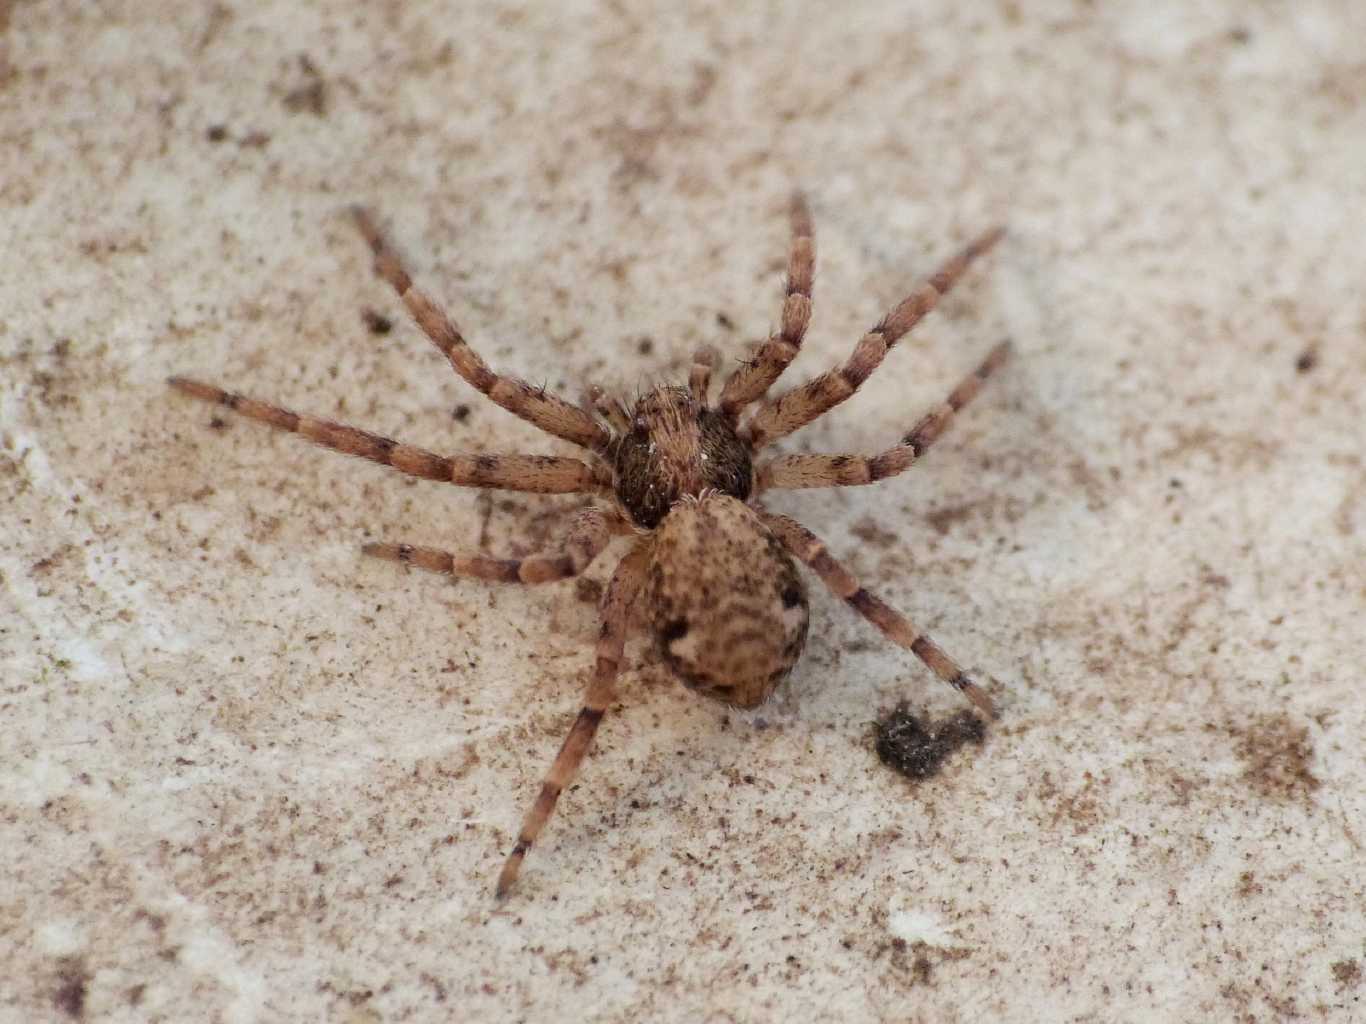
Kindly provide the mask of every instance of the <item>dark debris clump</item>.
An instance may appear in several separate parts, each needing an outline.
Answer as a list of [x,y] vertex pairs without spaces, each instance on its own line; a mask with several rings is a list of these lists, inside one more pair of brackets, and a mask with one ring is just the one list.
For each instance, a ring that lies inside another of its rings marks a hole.
[[876,725],[875,749],[882,762],[908,778],[922,780],[934,776],[949,755],[969,742],[979,746],[985,741],[986,725],[975,713],[965,709],[939,722],[916,716],[905,701],[880,718]]

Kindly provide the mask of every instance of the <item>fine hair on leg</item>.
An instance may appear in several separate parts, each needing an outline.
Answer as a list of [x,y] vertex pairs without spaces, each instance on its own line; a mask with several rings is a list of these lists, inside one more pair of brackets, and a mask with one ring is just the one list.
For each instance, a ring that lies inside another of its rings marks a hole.
[[502,869],[496,885],[498,899],[506,898],[517,878],[523,861],[553,812],[560,795],[573,780],[591,745],[601,720],[615,696],[615,681],[620,669],[632,606],[643,582],[650,555],[650,543],[641,539],[620,562],[607,586],[600,606],[601,626],[596,648],[595,664],[582,707],[544,779],[539,794],[524,818],[517,840]]
[[824,543],[812,532],[791,518],[760,509],[761,518],[790,552],[819,576],[831,591],[846,602],[896,644],[912,652],[939,678],[966,697],[990,718],[996,718],[995,706],[991,699],[928,635],[921,631],[906,617],[861,586],[855,575],[830,555]]
[[996,346],[982,363],[956,386],[946,399],[925,415],[898,445],[872,456],[845,454],[796,454],[780,455],[760,464],[756,471],[757,490],[833,487],[870,484],[897,475],[910,467],[943,435],[955,416],[976,396],[987,379],[1010,355],[1010,343],[1006,341]]
[[629,527],[619,512],[594,506],[582,510],[575,515],[559,550],[538,553],[522,558],[500,558],[476,554],[455,554],[439,549],[400,543],[373,543],[365,545],[361,551],[367,555],[453,576],[479,579],[496,582],[539,584],[554,582],[580,575],[601,553],[613,535],[629,532]]
[[547,433],[594,451],[601,451],[610,440],[610,433],[595,418],[571,403],[523,381],[495,373],[471,347],[456,324],[437,303],[416,286],[399,258],[376,226],[369,212],[360,206],[351,211],[358,228],[373,252],[376,271],[395,290],[419,326],[462,378],[498,405]]
[[814,230],[809,208],[804,196],[799,192],[792,196],[789,208],[792,235],[783,305],[779,329],[746,361],[736,369],[725,383],[720,400],[720,409],[727,422],[734,425],[746,407],[762,398],[799,352],[811,318],[815,260]]
[[167,382],[175,389],[200,400],[221,405],[241,415],[283,431],[296,433],[326,448],[392,467],[407,475],[469,487],[500,489],[537,493],[598,493],[610,485],[600,470],[576,458],[536,455],[467,455],[443,456],[344,424],[299,413],[188,378],[172,377]]
[[840,366],[761,404],[745,425],[745,433],[753,449],[757,450],[813,421],[851,396],[878,367],[889,350],[936,306],[976,259],[991,249],[1004,236],[1004,228],[997,227],[978,237],[946,262],[860,339],[848,360]]

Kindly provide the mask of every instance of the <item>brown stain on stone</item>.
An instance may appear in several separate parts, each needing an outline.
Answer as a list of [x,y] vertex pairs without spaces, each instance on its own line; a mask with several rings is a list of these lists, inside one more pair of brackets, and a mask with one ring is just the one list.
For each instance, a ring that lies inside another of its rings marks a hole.
[[941,535],[945,535],[958,523],[970,518],[974,510],[974,503],[965,503],[947,506],[925,513],[925,520]]
[[[923,513],[923,518],[935,533],[928,539],[931,544],[936,538],[946,536],[962,528],[963,524],[975,524],[976,533],[980,536],[989,531],[1011,527],[1020,522],[1030,510],[1031,503],[1013,496],[990,494],[946,504]],[[1088,484],[1078,484],[1084,490],[1089,490]],[[1091,503],[1099,508],[1100,498]],[[1063,472],[1073,472],[1070,468]]]
[[885,956],[888,969],[886,973],[900,982],[902,987],[909,988],[933,985],[936,968],[947,962],[963,960],[970,956],[970,950],[954,948],[949,949],[932,946],[922,941],[910,942],[900,938],[894,938],[889,942],[878,947],[872,958],[877,961]]
[[1269,714],[1256,717],[1246,728],[1229,728],[1229,733],[1235,740],[1235,751],[1245,766],[1241,777],[1243,782],[1264,799],[1280,802],[1299,800],[1308,801],[1321,784],[1310,768],[1314,752],[1307,725],[1298,724],[1285,714]]
[[587,577],[579,576],[575,582],[575,597],[579,602],[596,606],[600,602],[604,587],[599,581]]
[[1204,456],[1217,466],[1239,471],[1261,467],[1276,458],[1285,446],[1280,440],[1259,433],[1222,430],[1202,423],[1190,424],[1182,422],[1171,425],[1170,431],[1175,441],[1155,454],[1157,459],[1168,466],[1187,465],[1193,457]]
[[897,545],[899,538],[896,533],[886,529],[873,516],[865,516],[858,520],[851,526],[850,531],[855,537],[867,544],[885,550]]
[[1043,770],[1035,789],[1039,799],[1052,808],[1051,827],[1057,828],[1065,822],[1071,824],[1073,835],[1082,836],[1105,820],[1105,810],[1099,797],[1109,785],[1109,779],[1104,777],[1097,779],[1089,770],[1081,773],[1081,786],[1072,787],[1068,780],[1055,780],[1052,770]]
[[1339,989],[1355,988],[1361,982],[1363,971],[1357,960],[1353,959],[1343,959],[1332,964],[1331,969],[1335,982]]
[[57,987],[53,995],[53,1005],[70,1019],[80,1019],[84,1018],[88,987],[88,974],[82,961],[78,958],[62,958],[58,964]]
[[[632,89],[639,96],[636,116],[620,115],[593,130],[593,134],[605,152],[616,159],[614,179],[618,186],[626,188],[661,179],[666,169],[675,169],[676,154],[704,133],[700,123],[685,116],[682,111],[699,106],[710,93],[714,84],[705,68],[699,68],[693,87],[681,93],[671,88],[641,89],[637,86]],[[612,87],[625,84],[613,82]]]
[[936,971],[945,964],[964,960],[972,956],[973,950],[963,947],[940,947],[921,941],[908,941],[900,937],[885,938],[888,926],[886,910],[872,910],[870,924],[866,929],[849,933],[839,943],[844,950],[863,954],[870,963],[876,965],[882,982],[888,989],[905,990],[934,985]]
[[326,83],[317,67],[308,55],[299,55],[299,67],[304,79],[303,83],[286,92],[282,101],[287,110],[293,113],[309,113],[317,117],[325,116],[328,104],[328,92]]

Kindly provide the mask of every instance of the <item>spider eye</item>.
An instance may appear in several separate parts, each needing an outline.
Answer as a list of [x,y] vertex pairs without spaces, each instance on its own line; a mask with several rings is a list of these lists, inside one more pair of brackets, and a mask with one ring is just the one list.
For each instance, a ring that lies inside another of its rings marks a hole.
[[789,609],[794,607],[801,603],[802,599],[802,594],[800,589],[795,586],[789,586],[781,592],[781,600],[785,609]]

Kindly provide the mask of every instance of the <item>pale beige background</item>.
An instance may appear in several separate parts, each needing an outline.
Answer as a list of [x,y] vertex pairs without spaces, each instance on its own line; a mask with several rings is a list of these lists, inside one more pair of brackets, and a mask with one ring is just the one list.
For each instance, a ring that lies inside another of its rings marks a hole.
[[[1248,1021],[1366,1019],[1365,516],[1362,458],[1366,428],[1366,7],[1337,2],[686,4],[141,3],[18,3],[3,14],[0,80],[0,730],[0,1017],[7,1021],[545,1020]],[[359,557],[372,537],[521,553],[551,534],[573,501],[463,492],[343,459],[166,393],[165,375],[184,371],[446,451],[563,450],[456,382],[379,282],[340,210],[357,199],[374,204],[418,273],[499,366],[574,393],[594,378],[627,391],[680,373],[699,342],[738,356],[776,321],[785,248],[784,197],[798,184],[810,192],[820,248],[814,324],[793,381],[838,360],[879,313],[972,232],[1005,218],[1013,234],[852,402],[787,447],[871,450],[896,438],[1002,335],[1019,355],[916,470],[879,488],[778,498],[998,691],[1005,714],[986,744],[915,789],[879,764],[868,723],[902,697],[944,715],[958,706],[917,664],[821,593],[807,657],[775,704],[744,715],[690,697],[638,646],[600,743],[504,910],[489,895],[513,831],[577,705],[596,617],[572,583],[533,591],[449,582]],[[387,336],[366,330],[366,309],[395,319]]]

